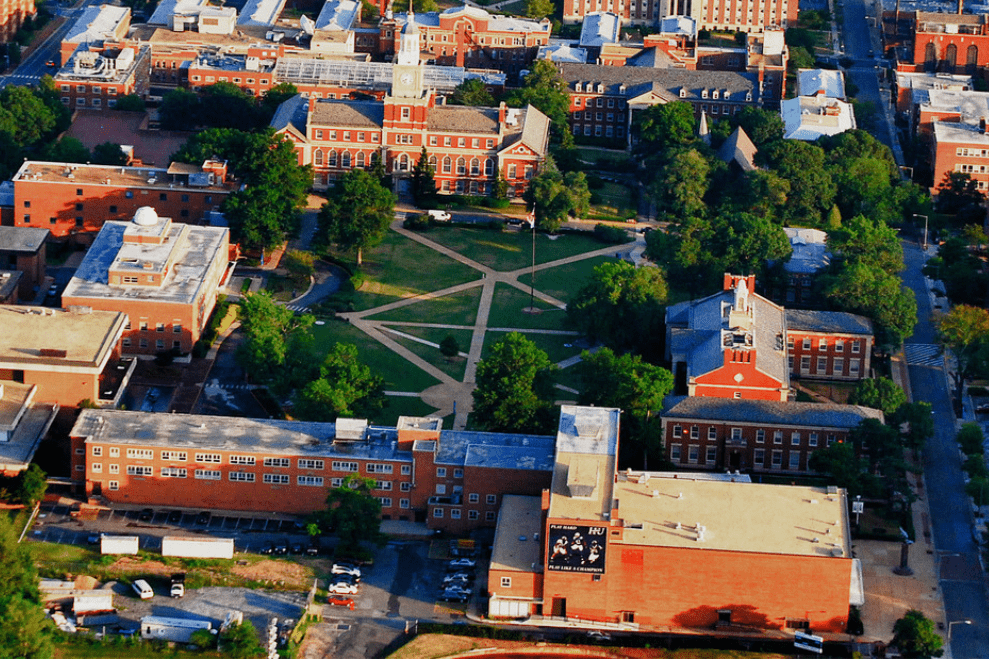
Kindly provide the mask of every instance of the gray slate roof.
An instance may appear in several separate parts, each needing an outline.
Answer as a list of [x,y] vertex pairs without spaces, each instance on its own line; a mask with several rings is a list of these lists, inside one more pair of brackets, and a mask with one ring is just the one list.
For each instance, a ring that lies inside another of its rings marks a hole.
[[757,149],[740,125],[722,145],[718,152],[718,158],[727,163],[735,162],[743,171],[753,171],[757,168],[754,161]]
[[428,113],[427,126],[430,131],[481,133],[498,135],[498,108],[487,108],[449,105],[431,108]]
[[306,118],[308,111],[308,99],[299,94],[281,103],[269,124],[277,131],[291,127],[301,136],[306,135]]
[[786,314],[786,324],[788,330],[800,330],[833,333],[843,333],[863,335],[873,335],[873,325],[871,320],[862,316],[846,312],[787,309]]
[[33,254],[39,250],[50,233],[48,229],[41,228],[0,226],[0,251]]
[[[572,91],[576,82],[603,84],[607,94],[633,97],[646,90],[630,89],[639,85],[645,85],[666,90],[673,98],[693,102],[704,100],[714,101],[709,94],[708,99],[702,99],[701,90],[719,90],[719,101],[744,102],[746,93],[752,93],[753,102],[760,101],[758,77],[754,74],[740,72],[675,69],[662,69],[634,66],[601,66],[586,64],[561,63],[557,65],[568,86]],[[622,85],[626,86],[625,94],[619,92]],[[724,91],[730,92],[729,99],[724,98]],[[685,96],[680,97],[680,89],[685,91]]]
[[735,422],[739,423],[845,429],[855,428],[863,419],[872,418],[883,422],[884,416],[881,411],[861,406],[851,405],[769,401],[707,397],[671,397],[664,400],[663,420],[682,419]]
[[322,99],[316,102],[310,118],[310,124],[317,126],[339,126],[361,128],[379,128],[383,127],[384,105],[376,101],[339,101]]

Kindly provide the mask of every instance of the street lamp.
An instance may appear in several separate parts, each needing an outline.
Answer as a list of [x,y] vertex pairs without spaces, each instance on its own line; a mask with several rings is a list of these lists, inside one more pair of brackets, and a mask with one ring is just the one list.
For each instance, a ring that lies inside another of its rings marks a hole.
[[925,221],[924,230],[923,247],[925,251],[928,246],[928,215],[913,214],[913,218],[922,217]]
[[948,623],[948,634],[947,639],[949,643],[951,639],[952,629],[952,625],[959,624],[971,625],[973,624],[972,620],[968,619],[964,619],[962,620],[952,621]]

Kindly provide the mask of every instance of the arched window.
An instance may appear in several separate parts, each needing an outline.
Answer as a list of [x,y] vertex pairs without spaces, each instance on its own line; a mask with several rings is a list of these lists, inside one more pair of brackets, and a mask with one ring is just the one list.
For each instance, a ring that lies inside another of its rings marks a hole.
[[365,168],[365,156],[364,152],[358,152],[356,155],[356,166],[359,168]]
[[493,176],[494,172],[494,159],[487,159],[485,162],[485,176]]
[[435,173],[437,166],[437,160],[436,156],[432,155],[429,158],[429,166]]
[[951,42],[945,50],[945,59],[943,63],[942,70],[948,73],[954,73],[957,60],[957,46]]
[[341,166],[345,169],[349,169],[351,165],[351,155],[349,151],[342,152],[341,161]]
[[314,165],[321,166],[323,163],[323,153],[321,149],[316,149],[314,152]]
[[330,150],[328,157],[328,166],[333,167],[337,167],[337,152],[334,150]]
[[443,159],[443,173],[447,174],[451,173],[451,169],[452,163],[451,158],[448,156]]
[[471,159],[471,176],[478,176],[480,173],[480,161],[476,158]]
[[399,169],[402,171],[408,171],[408,158],[407,154],[402,153],[399,159]]
[[466,160],[462,157],[457,159],[457,174],[462,175],[466,174]]
[[978,48],[975,44],[968,46],[966,58],[966,73],[971,74],[975,74],[978,64]]
[[937,58],[936,47],[933,42],[928,42],[925,48],[925,57],[924,55],[925,69],[928,72],[934,72],[936,66]]
[[373,151],[369,159],[369,163],[372,165],[376,164],[379,160],[379,154],[377,151]]

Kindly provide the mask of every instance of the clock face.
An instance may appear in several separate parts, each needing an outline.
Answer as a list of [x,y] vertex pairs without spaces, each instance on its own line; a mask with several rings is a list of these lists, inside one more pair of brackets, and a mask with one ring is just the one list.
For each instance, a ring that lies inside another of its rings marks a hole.
[[413,79],[413,75],[411,73],[407,73],[402,75],[400,79],[402,83],[407,85],[412,83]]

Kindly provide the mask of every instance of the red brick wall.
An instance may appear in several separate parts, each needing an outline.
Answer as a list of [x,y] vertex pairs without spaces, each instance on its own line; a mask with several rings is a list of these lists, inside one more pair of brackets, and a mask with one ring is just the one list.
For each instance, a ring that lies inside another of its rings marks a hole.
[[[798,377],[843,380],[859,380],[868,376],[870,365],[872,338],[853,335],[824,334],[791,330],[787,332],[788,340],[792,342],[792,346],[788,346],[788,356],[792,358],[791,374]],[[858,362],[858,372],[853,375],[851,368],[853,360]],[[841,360],[841,374],[835,372],[836,360]],[[809,358],[809,368],[805,369],[802,366],[804,357]],[[809,348],[805,349],[805,338],[810,340]],[[825,341],[825,350],[820,349],[820,341]],[[821,358],[824,359],[823,369],[819,368]],[[857,345],[859,352],[852,352]],[[838,350],[838,344],[842,344],[842,350]]]
[[[985,67],[989,62],[989,35],[934,33],[919,32],[914,37],[913,63],[917,65],[925,65],[928,44],[933,44],[936,57],[937,71],[963,73],[967,71],[967,66],[970,46],[975,46],[977,54],[976,61],[978,67]],[[947,59],[949,45],[954,45],[956,50],[955,58],[952,62]]]
[[[726,350],[725,355],[725,366],[696,378],[696,383],[690,395],[729,398],[734,398],[736,393],[740,393],[741,398],[753,400],[785,400],[785,394],[781,394],[782,383],[757,370],[758,358],[757,352],[742,350],[736,351]],[[742,376],[741,381],[735,381],[738,374]]]
[[[98,400],[98,374],[85,373],[53,372],[33,370],[28,367],[23,372],[23,383],[27,385],[37,385],[37,391],[34,400],[40,403],[58,403],[58,405],[76,407],[80,401],[88,398],[94,401]],[[15,380],[13,370],[0,369],[0,380]]]

